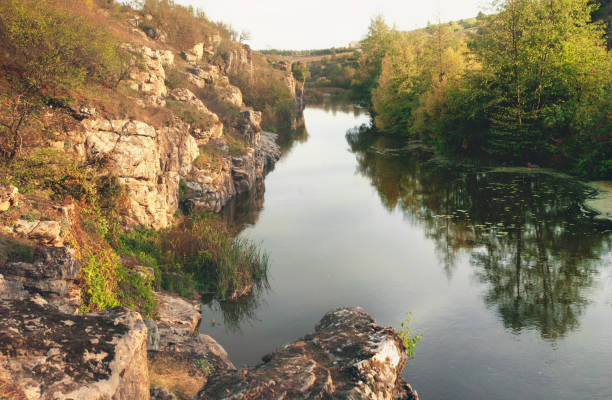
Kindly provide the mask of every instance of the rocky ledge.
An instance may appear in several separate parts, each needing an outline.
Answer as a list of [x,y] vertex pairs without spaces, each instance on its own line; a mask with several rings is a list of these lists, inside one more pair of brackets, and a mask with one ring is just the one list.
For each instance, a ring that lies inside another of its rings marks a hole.
[[194,398],[199,400],[244,399],[278,400],[283,399],[353,399],[388,400],[418,400],[418,395],[401,377],[401,372],[408,359],[401,340],[392,329],[378,326],[373,318],[360,308],[343,308],[327,313],[317,325],[314,332],[297,341],[283,347],[263,358],[263,363],[255,367],[211,376],[208,381]]
[[116,399],[149,399],[149,392],[146,346],[147,329],[138,313],[122,308],[83,315],[66,314],[49,305],[39,295],[25,300],[5,300],[0,302],[0,399],[7,393],[11,399],[85,399],[89,400]]

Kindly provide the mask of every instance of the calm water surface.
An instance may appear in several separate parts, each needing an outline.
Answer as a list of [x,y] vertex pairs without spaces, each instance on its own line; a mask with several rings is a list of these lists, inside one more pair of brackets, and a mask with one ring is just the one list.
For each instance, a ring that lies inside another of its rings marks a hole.
[[229,206],[225,215],[244,231],[240,234],[262,244],[270,256],[269,288],[235,304],[212,303],[204,307],[201,331],[211,334],[226,348],[235,365],[255,365],[264,354],[311,331],[324,313],[335,307],[360,305],[381,324],[398,328],[408,312],[412,313],[411,329],[424,336],[403,374],[424,399],[612,399],[612,224],[596,220],[582,202],[591,192],[575,181],[546,174],[452,168],[419,148],[402,148],[387,139],[376,138],[355,127],[368,122],[368,116],[347,106],[342,109],[309,107],[305,112],[306,130],[283,142],[284,156],[266,179],[265,187]]

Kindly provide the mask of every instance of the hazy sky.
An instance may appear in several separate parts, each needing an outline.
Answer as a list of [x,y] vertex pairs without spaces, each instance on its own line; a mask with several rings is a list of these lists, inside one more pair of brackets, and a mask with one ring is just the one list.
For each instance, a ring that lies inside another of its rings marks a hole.
[[247,30],[251,35],[250,45],[255,49],[279,48],[284,49],[308,49],[346,46],[349,42],[361,39],[366,34],[370,18],[377,14],[382,14],[390,25],[395,24],[403,31],[425,26],[428,21],[435,22],[439,17],[443,21],[474,17],[489,4],[489,0],[380,0],[376,1],[354,0],[176,0],[180,4],[191,5],[204,11],[211,20],[229,23],[238,31]]

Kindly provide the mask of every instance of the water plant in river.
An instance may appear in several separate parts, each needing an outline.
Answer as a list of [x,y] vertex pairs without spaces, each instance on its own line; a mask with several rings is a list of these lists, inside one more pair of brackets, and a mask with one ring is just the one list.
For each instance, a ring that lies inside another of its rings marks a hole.
[[405,320],[400,324],[400,328],[397,332],[402,340],[406,353],[409,358],[413,359],[415,355],[415,350],[416,346],[422,338],[422,334],[412,335],[410,334],[412,333],[410,327],[411,313],[408,313]]

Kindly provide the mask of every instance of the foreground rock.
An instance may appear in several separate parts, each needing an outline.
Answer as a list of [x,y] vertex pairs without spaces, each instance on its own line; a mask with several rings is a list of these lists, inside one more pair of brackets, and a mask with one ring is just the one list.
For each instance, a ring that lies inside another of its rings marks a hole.
[[89,400],[116,399],[149,399],[149,392],[146,345],[146,328],[138,313],[120,308],[84,315],[66,315],[48,304],[39,296],[22,301],[8,300],[0,301],[0,387],[10,386],[15,398],[38,399],[85,399]]
[[154,321],[155,328],[149,329],[149,333],[157,331],[148,337],[149,351],[157,351],[181,359],[195,361],[206,360],[212,364],[217,371],[234,370],[234,366],[229,359],[226,350],[209,336],[198,332],[197,328],[201,319],[201,303],[189,301],[179,297],[160,292],[155,294],[155,299],[158,304],[157,311],[159,319]]
[[400,375],[407,358],[401,339],[391,329],[378,326],[372,318],[360,308],[344,308],[327,313],[315,328],[315,332],[264,357],[263,363],[256,367],[212,376],[194,398],[201,400],[242,399],[359,399],[382,400],[418,399],[418,395],[402,379]]

